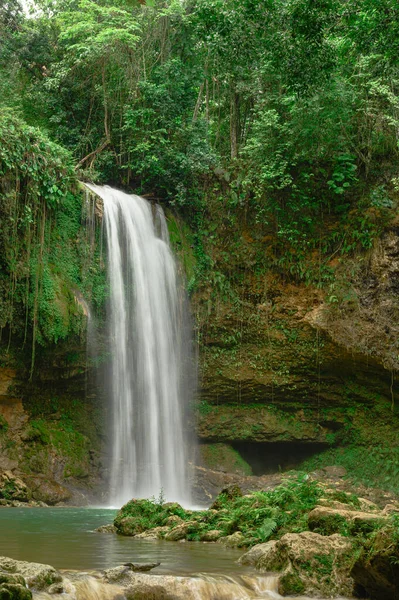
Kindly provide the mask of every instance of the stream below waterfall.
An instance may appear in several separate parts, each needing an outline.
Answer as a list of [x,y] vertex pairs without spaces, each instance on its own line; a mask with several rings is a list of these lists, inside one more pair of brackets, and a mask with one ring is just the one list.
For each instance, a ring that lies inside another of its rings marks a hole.
[[[276,599],[281,598],[277,591],[277,577],[270,575],[261,575],[248,568],[239,566],[236,562],[243,550],[227,548],[220,544],[193,542],[186,543],[138,540],[129,537],[95,532],[96,527],[111,523],[117,511],[102,508],[0,508],[0,555],[20,560],[49,564],[61,570],[70,592],[61,595],[66,600],[124,600],[123,590],[117,586],[103,583],[99,577],[99,572],[129,562],[158,562],[162,564],[150,574],[137,574],[137,579],[148,587],[162,581],[172,596],[179,600],[235,600]],[[50,600],[55,597],[46,593],[36,593],[33,600]]]

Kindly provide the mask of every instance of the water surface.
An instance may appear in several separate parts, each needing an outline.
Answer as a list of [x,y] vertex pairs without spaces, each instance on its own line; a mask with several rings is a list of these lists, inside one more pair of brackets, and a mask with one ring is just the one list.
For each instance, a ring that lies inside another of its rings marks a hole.
[[147,541],[111,534],[100,533],[93,531],[101,525],[112,523],[117,511],[112,509],[92,508],[0,508],[0,554],[15,559],[49,564],[58,569],[99,570],[110,568],[128,562],[161,562],[161,566],[152,572],[157,573],[188,574],[202,572],[227,574],[237,570],[244,573],[249,570],[234,564],[243,551],[234,549],[230,549],[218,544],[188,543],[175,543],[160,541]]

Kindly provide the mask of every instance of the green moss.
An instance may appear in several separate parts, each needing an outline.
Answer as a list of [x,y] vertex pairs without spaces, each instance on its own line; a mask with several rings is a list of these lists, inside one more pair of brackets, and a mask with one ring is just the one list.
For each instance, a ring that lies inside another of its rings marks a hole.
[[64,478],[72,477],[83,478],[88,476],[89,468],[91,443],[87,436],[74,429],[72,421],[64,418],[54,421],[39,418],[31,420],[25,436],[28,443],[24,447],[24,454],[23,463],[25,470],[42,473],[46,472],[49,467],[50,452],[55,453],[64,460],[64,470],[63,474]]
[[301,594],[305,591],[305,587],[300,578],[296,574],[292,573],[288,573],[281,576],[279,580],[279,590],[285,595],[297,595]]
[[4,415],[0,415],[0,433],[6,433],[8,429],[9,426],[7,420],[2,416]]
[[101,319],[105,305],[106,289],[105,269],[100,259],[100,237],[100,227],[90,228],[90,233],[82,220],[83,196],[78,189],[72,158],[68,152],[50,141],[40,131],[30,127],[6,112],[0,116],[0,220],[2,225],[0,232],[0,328],[8,327],[7,354],[13,344],[24,349],[24,367],[30,364],[32,378],[35,364],[42,347],[50,347],[70,337],[84,335],[87,321],[78,299],[85,298]]
[[193,250],[194,244],[194,237],[190,229],[186,223],[177,217],[177,215],[168,210],[166,213],[168,229],[170,238],[170,242],[175,255],[177,256],[183,268],[186,280],[192,285],[195,276],[195,272],[197,261]]
[[378,487],[395,493],[399,493],[399,445],[386,445],[389,439],[381,437],[379,445],[374,446],[350,445],[346,447],[334,448],[328,450],[302,463],[301,468],[311,471],[312,470],[328,466],[337,465],[342,466],[346,468],[350,477],[354,482],[363,484],[369,487]]
[[200,445],[201,458],[205,465],[212,469],[220,469],[225,470],[228,472],[238,472],[244,475],[252,475],[252,470],[249,464],[242,458],[240,454],[229,445],[221,443],[214,444]]

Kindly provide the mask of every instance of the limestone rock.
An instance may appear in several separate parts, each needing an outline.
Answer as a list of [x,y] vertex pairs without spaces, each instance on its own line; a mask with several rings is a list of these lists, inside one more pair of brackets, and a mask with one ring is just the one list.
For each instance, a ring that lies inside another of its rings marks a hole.
[[44,502],[48,505],[54,505],[69,500],[72,496],[71,492],[64,486],[52,479],[39,475],[37,476],[27,478],[28,483],[32,490],[32,495],[35,500]]
[[399,506],[396,504],[392,504],[390,503],[385,506],[382,512],[385,515],[391,515],[397,513],[399,513]]
[[130,569],[131,571],[136,572],[147,572],[161,565],[160,561],[155,563],[126,563],[122,566],[124,566]]
[[[363,498],[359,497],[358,500],[360,505],[360,509],[365,512],[369,512],[380,511],[379,507],[373,502],[365,498]],[[399,507],[397,507],[398,512],[399,511]]]
[[242,545],[244,540],[244,536],[241,532],[237,531],[231,535],[219,538],[218,542],[222,544],[232,548],[241,546]]
[[108,583],[117,583],[123,585],[127,585],[130,583],[132,575],[132,571],[124,565],[105,570],[103,573],[104,580]]
[[11,583],[5,583],[0,586],[0,600],[32,600],[32,592],[23,585]]
[[269,542],[258,544],[254,546],[247,552],[239,558],[238,563],[244,566],[250,566],[257,567],[258,563],[262,557],[267,556],[274,549],[277,542],[275,541],[269,541]]
[[112,524],[105,524],[107,525],[103,525],[97,528],[95,531],[99,533],[116,533],[116,527]]
[[47,591],[50,594],[61,594],[66,592],[64,585],[61,581],[60,583],[55,583],[50,586]]
[[222,532],[219,530],[210,530],[201,535],[201,541],[206,542],[215,542],[222,536]]
[[0,585],[7,583],[17,584],[21,585],[26,586],[26,584],[25,579],[21,576],[23,575],[15,574],[10,574],[3,572],[0,571]]
[[125,517],[118,522],[117,527],[117,533],[121,535],[129,536],[133,536],[137,534],[142,532],[142,528],[138,528],[137,519],[133,517]]
[[370,598],[374,600],[394,600],[397,596],[399,577],[399,544],[396,540],[396,534],[393,526],[388,526],[378,531],[374,539],[370,540],[360,556],[357,560],[352,569],[351,574],[356,583],[362,587],[367,593]]
[[164,509],[166,509],[170,511],[176,511],[180,510],[183,511],[183,509],[181,505],[179,503],[175,502],[167,502],[162,505]]
[[134,536],[137,539],[155,540],[162,539],[163,537],[162,533],[163,534],[169,531],[169,527],[167,526],[159,526],[141,533]]
[[28,502],[31,497],[31,493],[28,487],[21,479],[16,476],[10,471],[6,471],[0,474],[0,497],[8,501]]
[[223,500],[232,500],[239,497],[243,497],[243,493],[241,489],[237,484],[233,483],[224,487],[219,494],[211,506],[210,509],[218,510],[222,508],[223,504]]
[[125,593],[126,600],[175,600],[176,596],[170,593],[163,587],[158,585],[152,586],[145,584],[138,584],[128,589]]
[[308,516],[308,525],[311,530],[316,530],[326,535],[338,532],[342,529],[343,524],[347,524],[352,533],[357,531],[369,532],[373,530],[376,524],[384,522],[388,518],[380,512],[364,512],[352,509],[343,504],[344,508],[334,508],[322,506],[318,506],[311,511]]
[[176,526],[182,523],[183,523],[183,519],[180,517],[176,515],[172,515],[167,519],[166,524],[166,525],[170,527],[172,526]]
[[164,539],[168,541],[179,541],[185,539],[188,533],[190,528],[197,528],[198,526],[195,521],[188,521],[176,526],[172,529],[166,534]]
[[327,537],[311,532],[305,532],[297,534],[286,534],[280,540],[262,544],[263,548],[258,548],[259,556],[255,565],[261,571],[280,571],[279,590],[280,595],[294,595],[298,594],[314,596],[332,597],[340,595],[351,596],[353,589],[353,581],[350,576],[353,552],[351,542],[346,538],[337,534]]
[[29,587],[38,591],[44,590],[54,583],[58,583],[62,581],[62,578],[59,572],[51,566],[38,563],[33,563],[15,560],[7,557],[0,557],[0,572],[15,575],[22,575]]

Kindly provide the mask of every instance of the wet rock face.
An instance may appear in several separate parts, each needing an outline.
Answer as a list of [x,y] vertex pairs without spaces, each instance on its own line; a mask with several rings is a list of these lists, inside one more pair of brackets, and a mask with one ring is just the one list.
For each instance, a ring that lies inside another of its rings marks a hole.
[[[397,346],[399,331],[399,228],[395,226],[386,231],[369,254],[347,260],[336,267],[332,291],[287,283],[271,271],[256,277],[249,270],[234,282],[235,272],[229,274],[232,290],[241,301],[235,304],[226,298],[217,297],[212,289],[204,288],[194,297],[194,311],[199,315],[201,383],[198,431],[200,439],[206,442],[313,442],[324,443],[344,436],[352,426],[356,432],[363,426],[355,413],[348,416],[348,408],[370,408],[378,396],[383,411],[389,412],[392,399],[399,394],[399,378],[391,376],[399,369]],[[254,252],[261,249],[257,241],[248,244]]]
[[[0,366],[0,472],[10,472],[24,482],[33,493],[34,500],[52,505],[69,501],[76,505],[87,504],[87,496],[91,496],[95,488],[98,501],[101,491],[105,468],[101,460],[103,428],[102,399],[102,386],[94,387],[94,379],[87,372],[85,343],[79,344],[76,339],[61,342],[52,348],[42,349],[38,355],[33,381],[29,381],[29,372],[24,357],[18,356],[19,348],[15,347],[7,356],[0,343],[0,352],[5,366]],[[16,497],[13,501],[27,501]]]
[[37,475],[39,476],[27,477],[26,479],[32,491],[32,495],[34,499],[45,503],[49,505],[55,505],[62,502],[68,501],[72,496],[71,491],[56,481],[46,477]]

